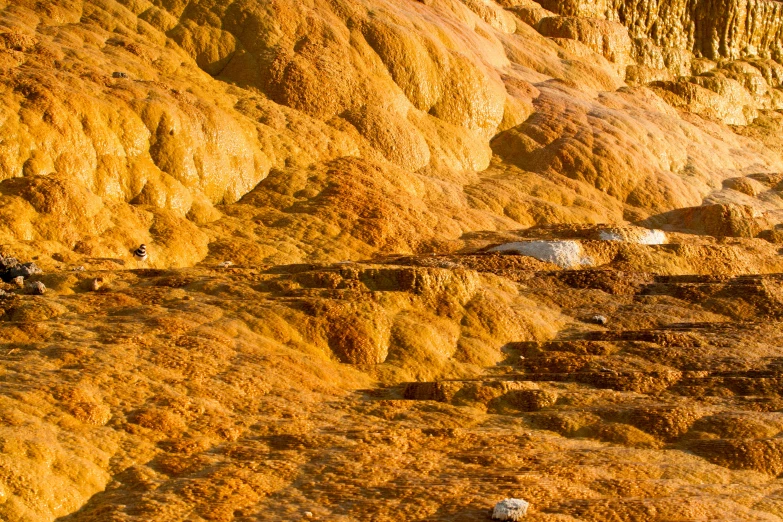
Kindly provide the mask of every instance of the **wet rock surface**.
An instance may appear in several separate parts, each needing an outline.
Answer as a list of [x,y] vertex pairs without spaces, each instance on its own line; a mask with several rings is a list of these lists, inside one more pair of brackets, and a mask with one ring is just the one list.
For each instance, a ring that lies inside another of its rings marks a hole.
[[[719,517],[728,510],[745,520],[774,520],[778,509],[769,499],[780,486],[781,452],[776,439],[783,426],[780,308],[774,305],[779,275],[654,275],[625,258],[596,268],[577,270],[526,264],[515,254],[474,253],[461,255],[397,257],[347,264],[61,272],[46,274],[49,290],[39,297],[22,293],[0,302],[1,413],[7,421],[0,457],[8,470],[2,517],[13,520],[183,519],[194,513],[203,518],[264,519],[275,520],[307,518],[327,520],[479,520],[491,518],[494,497],[524,498],[530,503],[526,520],[634,519],[653,510],[675,517]],[[598,302],[609,320],[604,326],[581,320]],[[668,256],[658,245],[624,245],[654,256]],[[732,483],[731,501],[722,493]]]

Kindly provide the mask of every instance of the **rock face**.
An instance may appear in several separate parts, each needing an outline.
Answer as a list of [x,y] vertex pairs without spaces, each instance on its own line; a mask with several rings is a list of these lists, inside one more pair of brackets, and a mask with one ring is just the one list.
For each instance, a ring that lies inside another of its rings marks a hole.
[[235,2],[230,4],[58,0],[0,4],[0,59],[4,146],[0,159],[0,242],[50,262],[52,257],[130,261],[128,251],[142,242],[154,248],[153,266],[189,266],[200,261],[216,263],[241,250],[244,263],[342,260],[391,251],[404,253],[463,248],[462,234],[556,223],[624,223],[721,198],[724,202],[780,211],[780,202],[766,194],[719,188],[726,179],[783,171],[777,110],[783,106],[779,2],[672,2],[661,8],[649,2],[535,2],[519,0],[423,3],[341,2]]
[[712,60],[733,59],[748,56],[759,56],[779,60],[783,55],[783,7],[780,2],[772,0],[731,0],[727,1],[709,0],[676,0],[663,4],[648,0],[603,0],[595,1],[573,0],[562,1],[552,0],[539,0],[540,4],[547,9],[565,16],[605,18],[622,22],[634,38],[649,38],[658,46],[686,50]]

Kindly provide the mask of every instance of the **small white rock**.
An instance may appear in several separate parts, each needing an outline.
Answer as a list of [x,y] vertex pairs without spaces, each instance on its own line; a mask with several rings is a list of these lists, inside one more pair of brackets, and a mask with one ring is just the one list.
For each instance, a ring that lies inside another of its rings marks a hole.
[[605,325],[609,322],[606,316],[602,315],[596,315],[591,318],[591,322],[595,323],[593,324]]
[[31,293],[38,295],[43,295],[46,291],[46,287],[41,281],[35,281],[28,284],[28,288],[30,289]]
[[223,268],[227,268],[235,264],[232,261],[228,260],[226,261],[224,261],[218,264],[219,267]]
[[600,239],[606,241],[616,241],[646,245],[659,245],[667,243],[668,239],[666,235],[662,230],[654,229],[647,229],[639,227],[618,227],[602,230],[599,235]]
[[571,240],[548,241],[540,240],[535,241],[517,242],[508,243],[496,246],[487,250],[490,252],[515,253],[526,256],[532,257],[541,261],[552,263],[564,268],[573,268],[584,265],[592,265],[593,261],[590,258],[583,255],[582,247],[579,242]]
[[529,503],[521,499],[507,498],[496,504],[493,511],[492,518],[494,520],[509,521],[517,521],[526,515],[529,505]]
[[306,518],[312,518],[314,516],[312,512],[308,511],[307,511],[303,513]]

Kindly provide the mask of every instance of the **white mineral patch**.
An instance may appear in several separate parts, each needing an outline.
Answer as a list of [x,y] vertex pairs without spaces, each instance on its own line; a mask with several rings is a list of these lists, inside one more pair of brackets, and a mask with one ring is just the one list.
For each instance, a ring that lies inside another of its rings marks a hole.
[[638,227],[629,227],[625,228],[614,228],[601,231],[599,236],[601,240],[612,241],[620,241],[624,242],[648,245],[658,245],[667,243],[667,237],[664,231],[656,229],[646,229]]
[[570,240],[564,240],[562,241],[540,241],[518,242],[507,243],[491,248],[489,252],[512,252],[527,256],[532,257],[538,260],[556,264],[564,268],[570,268],[582,265],[589,265],[593,263],[590,258],[584,257],[581,244],[576,241]]
[[510,521],[517,521],[526,515],[529,503],[521,499],[507,498],[496,504],[492,516],[493,520]]

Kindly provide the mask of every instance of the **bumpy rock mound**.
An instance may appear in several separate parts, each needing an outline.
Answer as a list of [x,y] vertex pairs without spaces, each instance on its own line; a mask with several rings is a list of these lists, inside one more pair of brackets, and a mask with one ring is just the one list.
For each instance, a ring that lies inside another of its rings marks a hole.
[[[725,179],[782,171],[779,139],[757,129],[782,102],[783,67],[777,63],[775,2],[731,6],[732,18],[707,2],[682,2],[661,13],[644,4],[535,3],[531,1],[401,2],[202,2],[188,3],[59,0],[45,3],[17,2],[0,4],[0,58],[4,146],[0,161],[0,242],[21,248],[35,240],[38,254],[63,258],[131,260],[129,252],[141,242],[150,245],[152,266],[191,265],[203,259],[218,261],[236,251],[248,262],[350,259],[380,251],[411,252],[460,248],[464,232],[563,222],[635,221],[676,209],[710,203],[748,205],[770,215],[765,231],[779,222],[780,200],[762,190],[734,184],[716,191]],[[647,32],[649,27],[689,27],[685,41],[672,32]],[[722,123],[750,125],[732,130]]]

